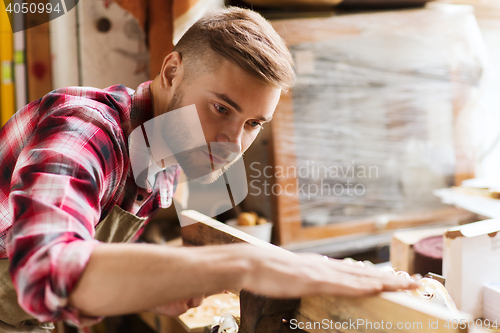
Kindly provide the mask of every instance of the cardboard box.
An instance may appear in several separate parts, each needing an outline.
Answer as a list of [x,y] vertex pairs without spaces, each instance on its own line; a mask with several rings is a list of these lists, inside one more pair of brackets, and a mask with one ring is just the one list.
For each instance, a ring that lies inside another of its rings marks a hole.
[[496,320],[499,325],[500,323],[500,282],[492,283],[484,285],[484,318],[489,320],[494,323]]
[[500,232],[500,219],[493,219],[472,223],[449,229],[444,236],[443,261],[443,274],[446,279],[446,288],[460,310],[470,313],[476,318],[483,317],[483,285],[490,283],[497,282],[500,276]]

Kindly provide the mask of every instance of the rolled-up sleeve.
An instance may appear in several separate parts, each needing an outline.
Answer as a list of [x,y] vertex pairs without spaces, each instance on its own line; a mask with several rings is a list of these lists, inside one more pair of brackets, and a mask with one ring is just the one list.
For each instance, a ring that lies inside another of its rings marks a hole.
[[54,115],[40,123],[34,135],[21,153],[13,173],[9,203],[13,224],[7,236],[7,250],[10,260],[10,274],[18,295],[18,302],[23,309],[41,321],[51,321],[62,320],[71,322],[77,325],[86,325],[96,322],[100,318],[91,318],[80,315],[78,309],[72,308],[68,303],[68,298],[78,281],[97,243],[94,239],[94,227],[99,221],[103,204],[109,196],[121,164],[119,149],[111,133],[95,121],[89,121],[92,110],[77,112],[75,116],[58,117]]

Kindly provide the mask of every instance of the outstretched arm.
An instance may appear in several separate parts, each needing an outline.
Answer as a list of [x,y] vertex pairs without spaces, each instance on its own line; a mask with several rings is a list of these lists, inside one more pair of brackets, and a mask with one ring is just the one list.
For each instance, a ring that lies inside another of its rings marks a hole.
[[259,249],[251,245],[242,244],[200,247],[196,248],[174,248],[145,244],[100,244],[94,250],[80,280],[70,296],[70,304],[79,309],[85,314],[95,316],[106,316],[143,311],[165,304],[202,295],[206,295],[229,289],[244,289],[251,292],[277,298],[291,298],[309,295],[322,294],[357,296],[372,294],[384,290],[407,289],[417,287],[414,283],[398,277],[389,275],[376,269],[349,265],[337,260],[325,260],[321,255],[297,255]]

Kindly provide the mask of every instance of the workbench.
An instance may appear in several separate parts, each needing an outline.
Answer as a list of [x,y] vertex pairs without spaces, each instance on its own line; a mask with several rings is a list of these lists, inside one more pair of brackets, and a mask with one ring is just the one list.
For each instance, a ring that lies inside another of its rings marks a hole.
[[[384,292],[375,296],[355,298],[325,295],[289,300],[278,300],[252,294],[243,290],[234,292],[240,295],[241,320],[240,333],[318,332],[325,333],[335,332],[384,333],[396,330],[409,333],[435,332],[472,333],[489,332],[485,329],[475,326],[468,328],[457,327],[460,319],[473,320],[471,316],[465,313],[454,314],[445,308],[410,296],[402,292]],[[246,242],[267,251],[274,251],[285,253],[284,249],[262,241],[195,211],[186,211],[180,214],[184,225],[181,231],[184,246],[221,245]],[[448,322],[450,327],[445,327]],[[170,331],[161,330],[165,333]]]

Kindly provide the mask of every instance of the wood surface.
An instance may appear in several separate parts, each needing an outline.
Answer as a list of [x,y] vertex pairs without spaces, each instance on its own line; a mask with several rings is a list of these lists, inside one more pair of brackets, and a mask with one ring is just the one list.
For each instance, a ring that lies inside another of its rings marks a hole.
[[[9,21],[10,19],[3,1],[0,5],[0,97],[0,127],[2,126],[11,118],[15,111],[15,94],[13,73],[12,69],[13,61],[13,35],[11,25]],[[5,3],[9,3],[7,0]]]
[[[384,293],[374,296],[357,298],[325,296],[304,297],[299,301],[291,301],[275,300],[265,297],[250,294],[242,290],[240,295],[241,321],[241,333],[298,332],[298,329],[290,329],[291,320],[295,319],[305,325],[309,322],[319,322],[326,320],[336,322],[347,322],[360,319],[374,323],[389,322],[395,327],[400,322],[422,322],[421,328],[415,326],[399,331],[411,333],[430,331],[439,333],[444,332],[467,332],[467,329],[447,329],[443,327],[447,320],[457,318],[471,319],[467,314],[461,313],[455,315],[446,309],[434,304],[417,299],[402,292],[392,293]],[[181,220],[184,226],[181,231],[184,244],[191,246],[216,245],[239,243],[245,242],[269,251],[282,251],[290,256],[290,252],[255,238],[195,211],[183,211],[181,215]],[[354,329],[337,328],[331,329],[305,329],[309,332],[374,332],[381,333],[395,330],[368,329],[361,326]],[[429,323],[437,323],[437,329],[429,329]]]
[[[274,184],[279,188],[286,189],[281,195],[275,195],[271,196],[273,203],[273,214],[272,219],[275,223],[275,232],[279,246],[300,240],[303,230],[300,213],[300,203],[297,195],[298,191],[298,182],[297,178],[285,172],[284,177],[273,177]],[[291,93],[282,96],[274,114],[273,120],[271,123],[271,162],[273,166],[296,166],[295,146],[293,141],[294,135],[293,104]]]
[[[320,322],[325,319],[329,321],[338,322],[339,328],[341,323],[349,323],[349,329],[341,328],[335,331],[335,324],[333,324],[334,329],[317,329],[307,330],[311,332],[353,332],[374,333],[393,332],[400,327],[397,331],[411,333],[434,332],[438,333],[451,332],[467,332],[467,329],[449,329],[444,326],[447,321],[463,318],[467,320],[472,319],[469,315],[462,313],[454,315],[445,308],[437,305],[425,302],[400,292],[386,292],[377,296],[358,298],[322,296],[303,298],[296,317],[299,322]],[[352,325],[353,321],[360,325]],[[388,328],[389,324],[392,329]]]
[[151,329],[158,333],[185,333],[183,332],[189,333],[175,318],[161,315],[158,315],[151,312],[144,312],[139,314],[138,313],[139,318],[145,322]]
[[279,247],[249,235],[226,224],[220,222],[196,211],[192,210],[187,210],[180,213],[181,225],[185,225],[181,229],[181,233],[184,246],[193,246],[220,245],[238,243],[248,243],[269,251],[277,251],[289,255],[290,252]]
[[[240,308],[241,318],[240,333],[272,333],[301,332],[301,330],[291,330],[282,319],[290,320],[301,301],[297,299],[293,300],[278,300],[256,295],[243,291],[236,290],[232,293],[240,294]],[[291,255],[291,252],[256,238],[200,213],[192,210],[188,210],[181,213],[181,233],[184,246],[191,246],[218,245],[242,243],[248,243],[258,247],[267,251],[277,251],[285,255]]]
[[185,331],[192,333],[203,333],[206,327],[212,325],[214,316],[220,317],[225,314],[231,314],[236,318],[240,318],[240,302],[239,297],[231,293],[224,293],[222,294],[212,295],[204,299],[202,305],[196,308],[189,309],[186,313],[182,314],[178,318],[179,323],[184,327]]
[[344,223],[333,224],[320,227],[316,227],[302,228],[298,234],[296,240],[305,240],[303,241],[353,234],[371,234],[385,231],[425,226],[431,226],[436,224],[451,223],[461,224],[476,221],[477,215],[459,208],[449,207],[428,211],[413,213],[389,215],[386,220],[381,220],[375,217],[359,220],[355,220]]
[[[46,13],[32,13],[28,11],[26,14],[26,27],[32,27],[26,30],[26,55],[28,79],[28,103],[38,99],[49,93],[52,89],[51,60],[49,26],[49,15]],[[34,1],[27,1],[30,3],[39,3]]]

